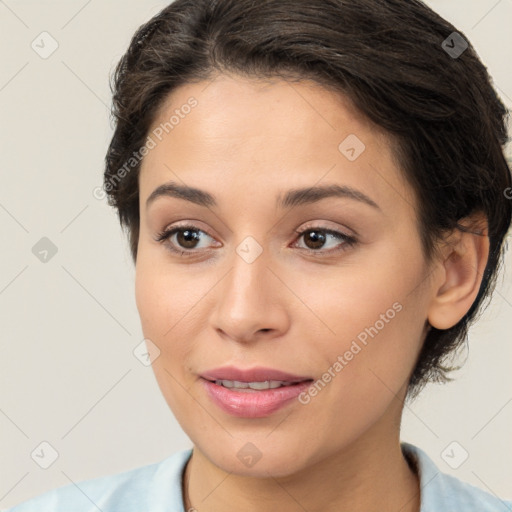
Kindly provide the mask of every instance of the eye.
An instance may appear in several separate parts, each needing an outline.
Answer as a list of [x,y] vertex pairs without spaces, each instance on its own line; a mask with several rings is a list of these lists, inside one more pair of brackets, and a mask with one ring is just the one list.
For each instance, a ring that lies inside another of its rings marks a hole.
[[[187,225],[176,227],[160,232],[155,239],[158,242],[163,244],[172,252],[177,253],[181,256],[186,256],[193,255],[196,249],[201,249],[202,247],[198,246],[198,242],[201,242],[201,233],[212,239],[214,239],[204,231],[192,225]],[[180,248],[184,249],[183,251],[178,249]]]
[[[304,237],[304,241],[308,246],[304,249],[308,252],[317,256],[343,251],[353,246],[357,243],[357,239],[353,236],[335,230],[319,227],[311,227],[301,231],[296,231],[300,238]],[[329,240],[329,239],[333,242],[337,242],[334,249],[320,251]]]
[[[331,229],[319,227],[311,227],[300,231],[296,231],[300,238],[304,237],[307,247],[298,247],[315,256],[324,256],[346,250],[357,243],[357,239],[353,236]],[[201,234],[213,240],[213,238],[204,231],[193,225],[184,225],[165,230],[161,232],[156,236],[155,240],[160,243],[164,244],[168,250],[183,257],[193,256],[200,249],[206,249],[200,246],[201,240]],[[322,250],[328,241],[334,242],[335,249]]]

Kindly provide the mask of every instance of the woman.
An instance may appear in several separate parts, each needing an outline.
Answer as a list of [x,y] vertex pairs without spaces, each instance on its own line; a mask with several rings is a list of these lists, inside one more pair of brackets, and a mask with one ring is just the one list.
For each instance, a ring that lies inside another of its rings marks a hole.
[[104,187],[128,234],[136,272],[136,299],[150,360],[164,397],[194,446],[153,465],[54,490],[10,510],[100,511],[302,511],[377,510],[410,512],[442,510],[511,511],[512,504],[441,472],[421,448],[400,441],[400,420],[405,400],[414,398],[428,381],[449,379],[445,358],[464,342],[468,327],[493,289],[511,219],[511,176],[502,150],[506,141],[505,108],[492,87],[486,70],[465,36],[419,1],[379,0],[177,0],[139,29],[117,68],[113,82],[116,129],[107,153]]

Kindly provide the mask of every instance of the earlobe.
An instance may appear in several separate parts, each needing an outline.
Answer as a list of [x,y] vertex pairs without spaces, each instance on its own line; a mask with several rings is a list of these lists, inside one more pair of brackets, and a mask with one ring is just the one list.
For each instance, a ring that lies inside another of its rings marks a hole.
[[465,219],[459,223],[471,231],[454,230],[443,252],[443,256],[440,262],[443,272],[443,278],[434,285],[432,298],[428,313],[428,322],[437,329],[448,329],[458,323],[468,311],[476,298],[481,284],[489,253],[489,240],[486,220],[481,213]]

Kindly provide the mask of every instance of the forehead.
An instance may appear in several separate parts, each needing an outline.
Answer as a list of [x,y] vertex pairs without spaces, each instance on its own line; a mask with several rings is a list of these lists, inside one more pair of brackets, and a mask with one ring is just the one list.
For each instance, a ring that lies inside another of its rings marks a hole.
[[140,195],[147,198],[156,187],[169,180],[213,191],[216,196],[221,196],[220,185],[225,189],[244,190],[253,197],[259,190],[266,196],[273,195],[270,190],[284,190],[292,185],[305,187],[334,182],[364,190],[379,203],[387,203],[391,207],[397,206],[397,195],[412,205],[412,194],[397,167],[393,154],[392,141],[385,133],[361,114],[346,97],[311,81],[290,82],[278,79],[260,80],[221,75],[212,81],[186,84],[174,90],[162,104],[148,134],[155,142],[154,148],[144,157],[140,175]]

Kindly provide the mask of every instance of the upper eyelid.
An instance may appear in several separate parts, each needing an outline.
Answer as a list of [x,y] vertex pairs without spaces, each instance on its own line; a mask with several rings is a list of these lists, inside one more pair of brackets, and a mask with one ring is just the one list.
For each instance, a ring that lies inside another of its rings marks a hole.
[[[322,223],[327,221],[309,221],[303,226],[292,231],[297,234],[303,234],[305,230],[316,229],[324,231],[332,231],[352,238],[358,237],[358,235],[353,229],[336,227],[323,225]],[[161,233],[169,233],[188,228],[195,231],[203,232],[211,238],[215,239],[215,237],[208,232],[209,231],[194,224],[195,221],[191,221],[187,223],[187,221],[183,221],[183,224],[173,225],[162,230]]]
[[173,232],[173,234],[177,231],[181,230],[190,229],[194,231],[198,231],[203,233],[210,237],[210,238],[215,239],[215,237],[210,234],[207,230],[200,227],[191,222],[192,223],[187,223],[176,225],[174,225],[168,228],[166,228],[162,231],[169,233]]
[[[340,227],[339,224],[333,221],[321,220],[314,220],[312,221],[307,221],[300,226],[302,227],[293,230],[295,233],[309,229],[315,228],[317,229],[337,231],[348,236],[358,237],[359,235],[355,229],[344,226]],[[207,229],[200,227],[201,221],[195,220],[183,220],[177,224],[173,224],[160,231],[169,232],[176,229],[180,229],[191,228],[195,230],[201,231],[213,238],[216,238],[210,234]],[[272,229],[273,232],[276,229]]]

